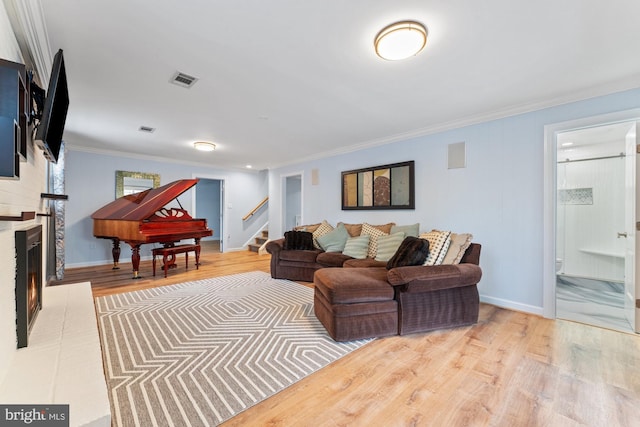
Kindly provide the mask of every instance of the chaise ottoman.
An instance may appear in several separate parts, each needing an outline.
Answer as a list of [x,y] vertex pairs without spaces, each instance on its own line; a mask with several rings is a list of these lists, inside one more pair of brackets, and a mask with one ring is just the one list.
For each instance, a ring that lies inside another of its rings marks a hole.
[[394,289],[387,280],[387,268],[377,268],[324,268],[316,271],[314,277],[314,312],[329,334],[336,341],[348,341],[367,338],[398,335],[398,307],[397,302],[394,298]]

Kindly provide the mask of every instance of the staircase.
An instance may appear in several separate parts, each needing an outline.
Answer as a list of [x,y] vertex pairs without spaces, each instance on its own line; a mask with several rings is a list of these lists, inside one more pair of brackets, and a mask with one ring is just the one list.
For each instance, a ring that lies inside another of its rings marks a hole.
[[268,230],[262,230],[262,231],[261,235],[255,238],[255,243],[250,244],[248,245],[248,249],[249,251],[257,253],[262,245],[268,240]]

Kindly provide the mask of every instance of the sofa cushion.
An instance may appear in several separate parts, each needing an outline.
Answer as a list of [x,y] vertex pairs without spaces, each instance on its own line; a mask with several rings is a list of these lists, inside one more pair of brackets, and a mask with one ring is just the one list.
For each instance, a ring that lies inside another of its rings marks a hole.
[[313,238],[314,246],[318,249],[322,249],[317,240],[320,237],[330,232],[335,228],[331,225],[325,220],[324,220],[317,229],[313,231]]
[[394,290],[387,280],[387,270],[384,268],[352,268],[348,269],[336,268],[326,268],[316,271],[314,278],[314,286],[326,299],[331,304],[349,304],[389,300],[394,300]]
[[433,230],[426,233],[422,233],[419,237],[429,241],[429,254],[424,264],[425,265],[440,265],[443,261],[451,241],[450,237],[451,231],[446,231]]
[[407,236],[402,242],[396,252],[391,258],[386,265],[387,270],[397,267],[404,266],[423,265],[429,253],[429,241],[427,240],[411,236]]
[[342,267],[347,268],[359,268],[382,267],[386,267],[387,262],[383,261],[376,261],[375,259],[367,258],[362,259],[349,259],[343,262]]
[[298,231],[292,230],[284,233],[284,237],[283,250],[314,250],[313,240],[313,236],[311,232],[303,231]]
[[430,292],[438,290],[475,285],[479,282],[482,276],[482,270],[478,265],[466,263],[455,265],[421,266],[412,266],[400,267],[389,270],[387,278],[388,282],[393,286],[404,285],[402,293],[417,293]]
[[368,248],[369,244],[369,235],[361,235],[361,236],[349,238],[346,243],[342,254],[358,259],[363,259],[367,257]]
[[350,236],[343,224],[339,223],[333,230],[325,234],[318,237],[317,241],[319,245],[324,251],[329,252],[342,252],[344,249],[347,240]]
[[349,256],[342,253],[336,252],[323,252],[317,255],[316,261],[317,263],[327,267],[342,267],[344,263],[349,260],[353,260],[353,258]]
[[399,232],[403,232],[405,233],[405,237],[408,236],[419,237],[419,229],[420,223],[415,223],[417,224],[407,225],[394,225],[391,227],[390,234],[393,234]]
[[399,247],[403,241],[405,237],[405,232],[398,232],[393,234],[382,236],[379,237],[377,243],[377,251],[375,259],[377,261],[388,261],[396,252]]
[[442,264],[459,264],[466,251],[471,244],[473,236],[467,233],[458,234],[454,233],[451,233],[451,243],[443,261]]
[[280,260],[287,261],[311,263],[315,264],[317,256],[322,252],[319,250],[281,250],[280,253]]

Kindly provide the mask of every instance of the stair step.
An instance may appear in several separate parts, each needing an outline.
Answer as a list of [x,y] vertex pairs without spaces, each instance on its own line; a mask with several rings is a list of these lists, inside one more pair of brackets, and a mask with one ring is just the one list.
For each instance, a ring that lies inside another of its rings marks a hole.
[[258,253],[261,246],[267,241],[268,241],[268,230],[262,230],[262,236],[259,236],[255,237],[255,243],[251,244],[248,245],[248,250],[254,252]]

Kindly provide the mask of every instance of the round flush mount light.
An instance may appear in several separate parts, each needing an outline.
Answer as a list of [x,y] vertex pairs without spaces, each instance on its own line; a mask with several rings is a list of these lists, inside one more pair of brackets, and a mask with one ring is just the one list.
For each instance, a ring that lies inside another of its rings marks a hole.
[[216,146],[216,145],[210,142],[200,141],[196,142],[194,142],[194,148],[200,151],[210,152],[215,150]]
[[375,50],[377,55],[386,60],[402,60],[416,55],[423,49],[426,44],[427,36],[427,28],[422,24],[415,21],[401,21],[390,25],[381,30],[377,35],[374,42]]

